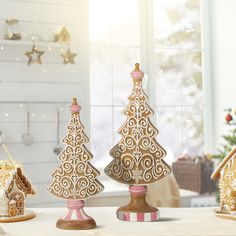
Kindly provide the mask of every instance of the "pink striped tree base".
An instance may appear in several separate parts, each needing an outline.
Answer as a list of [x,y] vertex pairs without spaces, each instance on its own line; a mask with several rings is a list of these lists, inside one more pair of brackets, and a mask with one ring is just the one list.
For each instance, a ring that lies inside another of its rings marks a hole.
[[117,218],[120,220],[125,221],[142,222],[146,222],[155,221],[159,220],[159,212],[158,210],[155,212],[148,212],[144,213],[140,212],[127,212],[117,211]]
[[118,208],[117,213],[117,218],[120,220],[125,221],[142,222],[146,222],[155,221],[159,220],[159,210],[156,208],[148,205],[145,199],[147,188],[146,186],[134,186],[134,185],[129,187],[130,195],[131,195],[131,199],[128,205]]
[[66,215],[58,220],[56,224],[57,228],[69,230],[86,230],[96,228],[96,223],[94,219],[86,214],[83,209],[85,205],[84,201],[82,200],[67,200],[67,206],[69,211],[68,211]]

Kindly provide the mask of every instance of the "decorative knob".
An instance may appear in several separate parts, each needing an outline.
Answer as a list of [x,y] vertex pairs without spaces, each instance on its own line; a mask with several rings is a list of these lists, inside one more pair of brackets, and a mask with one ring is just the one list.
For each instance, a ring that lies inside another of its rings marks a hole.
[[74,97],[72,102],[72,106],[71,104],[70,109],[71,113],[77,113],[81,110],[81,106],[78,104],[77,99],[78,98]]
[[136,63],[135,66],[134,72],[133,70],[130,75],[131,75],[131,77],[135,80],[140,80],[144,77],[144,73],[140,70],[139,65],[139,63]]

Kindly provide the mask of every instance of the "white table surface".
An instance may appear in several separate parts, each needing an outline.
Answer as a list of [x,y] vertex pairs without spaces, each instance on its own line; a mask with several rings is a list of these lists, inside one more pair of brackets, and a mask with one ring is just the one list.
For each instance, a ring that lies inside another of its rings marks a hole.
[[116,208],[110,207],[87,207],[86,212],[92,216],[93,216],[97,223],[97,228],[92,230],[82,231],[74,231],[60,230],[55,227],[55,224],[58,218],[65,213],[65,208],[43,208],[33,209],[37,214],[36,218],[29,221],[1,224],[1,227],[7,232],[9,236],[76,236],[85,235],[96,236],[133,236],[131,235],[140,236],[186,236],[230,236],[236,236],[236,221],[223,219],[219,218],[214,215],[214,208],[160,208],[161,220],[156,222],[124,222],[117,219],[115,215]]

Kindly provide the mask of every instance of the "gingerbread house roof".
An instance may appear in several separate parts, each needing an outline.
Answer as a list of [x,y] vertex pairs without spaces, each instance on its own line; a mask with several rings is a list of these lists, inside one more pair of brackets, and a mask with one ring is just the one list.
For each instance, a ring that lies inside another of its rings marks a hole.
[[13,163],[7,160],[3,160],[5,161],[0,161],[0,199],[1,199],[5,196],[5,192],[9,189],[13,180],[15,180],[17,183],[17,187],[27,195],[28,194],[35,194],[35,192],[34,188],[32,184],[29,180],[24,174],[23,172],[23,168],[17,163]]
[[229,155],[226,155],[219,165],[217,167],[213,173],[212,172],[211,179],[216,180],[218,180],[220,177],[220,172],[221,170],[225,165],[236,153],[236,146],[227,154]]

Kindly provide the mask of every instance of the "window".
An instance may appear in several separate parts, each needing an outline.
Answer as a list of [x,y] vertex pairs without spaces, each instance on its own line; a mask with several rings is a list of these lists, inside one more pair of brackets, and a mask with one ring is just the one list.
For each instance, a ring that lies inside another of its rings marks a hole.
[[203,106],[201,60],[200,7],[200,0],[120,0],[90,0],[90,61],[91,115],[91,132],[92,150],[95,156],[96,165],[101,167],[110,162],[109,151],[120,138],[116,131],[122,125],[126,117],[120,113],[128,102],[127,98],[131,91],[132,81],[129,74],[133,68],[134,63],[141,61],[141,67],[147,75],[144,82],[145,90],[149,97],[149,103],[155,111],[156,125],[160,132],[157,137],[158,142],[169,151],[169,156],[176,157],[184,152],[199,154],[203,152]]

